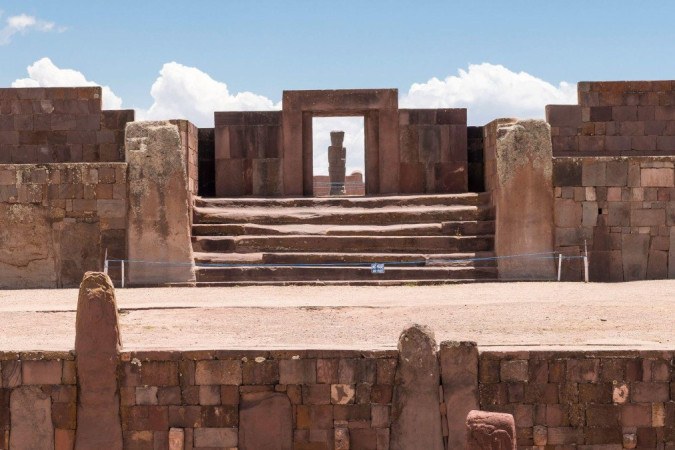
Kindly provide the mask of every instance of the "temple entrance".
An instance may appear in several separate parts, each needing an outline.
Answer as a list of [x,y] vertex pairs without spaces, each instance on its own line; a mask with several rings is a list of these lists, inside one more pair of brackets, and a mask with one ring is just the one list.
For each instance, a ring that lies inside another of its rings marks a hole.
[[312,141],[313,196],[318,197],[341,196],[365,196],[365,138],[363,117],[357,116],[355,117],[313,117],[312,128],[313,133]]

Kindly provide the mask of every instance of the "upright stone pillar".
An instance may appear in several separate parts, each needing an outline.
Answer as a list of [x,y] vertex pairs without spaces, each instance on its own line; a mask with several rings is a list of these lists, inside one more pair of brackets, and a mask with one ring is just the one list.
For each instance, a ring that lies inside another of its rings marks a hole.
[[75,347],[78,384],[79,388],[75,445],[75,449],[122,449],[122,431],[120,417],[120,403],[117,380],[120,345],[119,322],[114,290],[110,278],[103,273],[87,272],[80,286],[77,310]]
[[344,135],[344,131],[331,131],[331,145],[328,149],[329,169],[330,195],[345,195],[346,193],[345,185],[346,165],[346,150],[343,146]]
[[441,422],[439,389],[440,383],[439,367],[436,352],[436,345],[432,332],[425,327],[414,325],[400,335],[398,344],[399,356],[393,395],[390,450],[443,450],[443,435]]
[[128,187],[127,249],[130,261],[128,268],[130,284],[142,285],[195,282],[195,271],[191,240],[191,224],[192,198],[188,183],[187,146],[182,141],[178,126],[167,121],[157,122],[130,122],[126,128],[126,160],[128,164]]
[[516,432],[514,419],[511,414],[488,412],[474,410],[469,413],[466,420],[466,425],[468,430],[466,450],[516,450]]
[[[495,252],[498,259],[499,277],[503,279],[553,279],[555,275],[555,266],[552,256],[554,241],[553,207],[554,197],[552,177],[552,151],[550,127],[544,120],[534,120],[498,119],[485,126],[485,176],[486,190],[492,192],[492,199],[495,209]],[[552,257],[546,260],[543,256]]]
[[475,342],[463,342],[445,341],[440,344],[440,359],[441,377],[446,414],[448,437],[447,450],[462,449],[466,441],[466,430],[465,421],[469,412],[479,408],[478,383],[478,350]]

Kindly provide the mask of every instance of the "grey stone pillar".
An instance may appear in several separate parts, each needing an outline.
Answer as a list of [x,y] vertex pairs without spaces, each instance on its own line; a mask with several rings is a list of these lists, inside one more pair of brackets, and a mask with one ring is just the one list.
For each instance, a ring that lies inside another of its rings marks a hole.
[[122,432],[120,416],[120,401],[117,380],[117,373],[121,346],[120,339],[118,314],[113,286],[109,277],[103,273],[87,272],[84,276],[80,289],[77,308],[75,345],[77,373],[79,390],[77,412],[77,427],[74,447],[79,450],[99,448],[122,450]]
[[346,166],[346,150],[343,146],[344,135],[344,131],[331,131],[331,145],[328,150],[329,166],[330,195],[342,195],[346,194],[345,184]]
[[128,268],[130,284],[142,285],[195,282],[195,271],[191,240],[191,208],[192,197],[188,186],[187,144],[183,142],[178,126],[167,121],[159,122],[130,122],[126,128],[126,158],[128,165],[128,198],[127,245],[130,262]]

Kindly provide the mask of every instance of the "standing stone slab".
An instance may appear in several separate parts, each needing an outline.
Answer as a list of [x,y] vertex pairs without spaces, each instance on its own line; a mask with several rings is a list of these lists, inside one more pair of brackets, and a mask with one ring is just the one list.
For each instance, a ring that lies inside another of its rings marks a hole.
[[38,386],[23,386],[13,390],[10,399],[11,430],[10,435],[10,449],[15,450],[54,450],[54,429],[51,414],[51,397]]
[[75,448],[80,449],[106,448],[112,450],[122,448],[122,433],[119,408],[119,396],[117,382],[117,373],[120,347],[119,322],[114,290],[110,278],[103,273],[87,272],[80,286],[77,311],[75,347],[79,390],[77,414],[77,426]]
[[476,410],[469,413],[466,420],[466,425],[468,429],[467,450],[516,450],[516,433],[515,424],[513,416],[509,414],[479,411]]
[[129,280],[131,284],[144,285],[162,284],[172,282],[195,282],[195,272],[191,241],[191,196],[188,185],[186,145],[182,141],[178,125],[166,122],[133,122],[126,126],[126,160],[128,164],[128,184],[129,188],[128,203],[127,240],[129,260],[153,261],[153,264],[129,263]]
[[440,365],[448,433],[448,439],[447,450],[461,449],[466,441],[466,431],[465,420],[469,412],[479,408],[478,387],[478,350],[475,342],[459,342],[445,341],[440,344]]
[[424,326],[414,325],[400,335],[398,344],[399,358],[393,396],[390,450],[414,450],[418,449],[439,450],[444,449],[441,423],[439,390],[440,380],[439,367],[436,352],[436,344],[432,332]]
[[239,408],[239,450],[291,450],[293,446],[293,429],[291,404],[286,394],[266,392],[258,392],[254,393],[242,393]]
[[[503,123],[489,128],[496,130],[496,146],[495,150],[496,180],[486,180],[486,185],[494,186],[493,197],[496,218],[495,251],[498,257],[536,253],[552,252],[554,241],[554,213],[553,205],[554,197],[552,175],[552,153],[550,128],[546,122],[539,120],[526,120]],[[498,259],[499,277],[503,279],[552,279],[555,275],[555,266],[552,259],[548,260],[539,258],[516,257]]]

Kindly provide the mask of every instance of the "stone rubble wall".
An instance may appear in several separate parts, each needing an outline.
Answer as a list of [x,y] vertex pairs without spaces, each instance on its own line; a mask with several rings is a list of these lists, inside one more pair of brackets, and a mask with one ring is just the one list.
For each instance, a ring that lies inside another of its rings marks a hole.
[[[41,165],[28,164],[14,165],[0,165],[0,288],[17,288],[38,287],[51,288],[76,286],[87,270],[102,270],[106,249],[109,259],[124,258],[126,254],[127,168],[126,163],[53,163]],[[111,276],[117,277],[118,267],[111,265]]]
[[[585,241],[588,249],[590,281],[622,281],[675,278],[675,156],[665,157],[614,157],[554,158],[555,214],[555,249],[566,255],[583,255]],[[578,281],[583,279],[581,260],[566,260],[563,264],[563,279]]]
[[134,120],[134,110],[120,110],[102,111],[101,87],[81,87],[79,88],[0,88],[0,164],[26,164],[76,162],[124,162],[124,130],[126,123]]
[[630,82],[618,81],[616,82],[581,82],[577,84],[578,96],[578,105],[547,105],[546,110],[546,117],[551,126],[553,150],[554,156],[616,156],[639,155],[675,155],[675,81],[638,81]]

